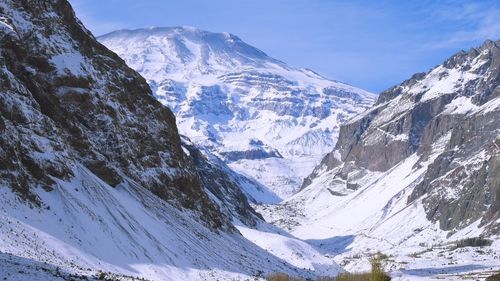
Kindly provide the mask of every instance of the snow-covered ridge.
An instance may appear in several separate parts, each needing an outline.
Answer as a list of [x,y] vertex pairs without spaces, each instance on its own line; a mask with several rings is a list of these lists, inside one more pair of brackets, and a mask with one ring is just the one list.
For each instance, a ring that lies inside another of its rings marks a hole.
[[[58,181],[53,191],[49,193],[39,189],[38,193],[43,203],[42,208],[31,208],[22,202],[6,187],[0,185],[0,248],[2,252],[29,261],[27,265],[18,264],[13,273],[0,258],[0,277],[17,277],[21,280],[42,280],[43,272],[31,272],[26,270],[31,265],[43,262],[47,266],[58,267],[60,271],[85,276],[98,277],[101,271],[151,280],[213,280],[246,279],[255,274],[281,271],[309,276],[302,268],[317,270],[317,274],[336,274],[340,269],[333,261],[328,260],[306,243],[267,227],[261,230],[253,229],[240,225],[239,229],[250,237],[270,236],[280,247],[271,245],[263,250],[237,233],[214,233],[193,218],[190,212],[175,208],[132,181],[127,181],[113,189],[82,166],[78,164],[73,167],[74,178],[70,182]],[[302,258],[271,254],[265,250],[294,251]],[[295,247],[288,247],[283,243],[292,243]]]
[[370,106],[376,97],[372,94],[341,82],[329,80],[310,70],[293,68],[278,60],[272,58],[256,48],[247,44],[236,36],[225,33],[215,33],[187,27],[171,27],[116,31],[98,38],[102,43],[122,57],[130,66],[142,74],[149,82],[158,100],[173,109],[181,132],[226,160],[232,168],[257,180],[283,198],[290,196],[300,187],[303,179],[327,152],[334,147],[341,123]]
[[[239,185],[245,185],[258,197],[263,189],[235,173],[217,159],[179,136],[173,113],[155,99],[147,82],[113,53],[95,40],[76,18],[71,6],[66,0],[26,1],[0,0],[0,21],[13,28],[0,26],[0,229],[0,280],[18,280],[103,279],[100,272],[110,272],[110,279],[133,280],[144,278],[151,280],[216,280],[249,279],[253,275],[281,271],[311,277],[317,272],[337,273],[339,268],[332,260],[324,259],[319,263],[311,262],[321,255],[306,243],[266,225],[250,207]],[[275,254],[261,248],[239,233],[235,225],[253,236],[270,235],[282,251],[296,252],[296,257]],[[286,248],[289,243],[294,249]]]
[[[500,208],[499,187],[500,137],[500,41],[487,41],[480,47],[458,53],[427,73],[417,74],[405,82],[382,93],[375,106],[351,119],[342,126],[336,148],[324,158],[307,179],[302,190],[279,205],[258,206],[265,219],[290,230],[293,235],[311,241],[322,248],[348,270],[367,269],[366,253],[380,251],[391,256],[389,265],[399,280],[413,280],[411,275],[427,278],[453,280],[460,277],[448,274],[493,269],[498,271]],[[479,236],[493,240],[493,245],[480,250],[451,247],[457,240]]]

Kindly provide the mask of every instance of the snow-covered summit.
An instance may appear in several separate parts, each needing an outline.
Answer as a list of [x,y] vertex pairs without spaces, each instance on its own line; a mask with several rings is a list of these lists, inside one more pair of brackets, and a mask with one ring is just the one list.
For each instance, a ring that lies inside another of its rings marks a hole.
[[256,179],[282,197],[286,197],[295,192],[320,159],[334,147],[341,123],[370,106],[375,98],[373,94],[340,82],[329,80],[310,70],[291,67],[242,41],[239,37],[228,33],[214,33],[190,27],[166,27],[116,31],[98,38],[102,43],[122,57],[130,66],[139,72],[148,80],[157,98],[174,111],[180,131],[196,143],[204,146],[223,158],[232,168]]
[[[215,74],[215,75],[225,73],[229,70],[240,69],[242,65],[248,68],[262,67],[266,63],[273,63],[280,64],[280,62],[269,57],[263,52],[245,43],[237,36],[227,33],[214,33],[190,27],[152,27],[147,29],[125,30],[120,30],[101,36],[99,39],[119,54],[134,52],[134,57],[126,58],[127,62],[133,67],[141,66],[141,72],[145,71],[149,75],[159,75],[155,78],[169,78],[169,74],[177,74],[181,70],[187,79],[191,79],[198,75]],[[140,54],[136,52],[140,49]]]

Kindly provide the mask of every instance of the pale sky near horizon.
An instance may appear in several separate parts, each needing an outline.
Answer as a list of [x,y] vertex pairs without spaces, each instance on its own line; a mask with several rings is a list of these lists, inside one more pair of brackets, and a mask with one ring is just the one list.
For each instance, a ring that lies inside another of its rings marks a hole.
[[165,0],[70,0],[79,18],[96,36],[119,29],[131,29],[154,26],[191,26],[214,32],[230,32],[273,57],[281,60],[292,66],[309,68],[329,78],[345,82],[377,93],[401,82],[417,72],[425,72],[459,50],[466,50],[479,45],[486,39],[500,40],[500,0],[467,1],[463,0],[381,0],[377,1],[361,0]]

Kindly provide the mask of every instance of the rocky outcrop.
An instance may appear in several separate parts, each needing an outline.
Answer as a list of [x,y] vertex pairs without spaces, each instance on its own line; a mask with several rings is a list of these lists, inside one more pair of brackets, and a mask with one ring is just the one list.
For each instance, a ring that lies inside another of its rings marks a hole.
[[231,162],[240,160],[245,159],[253,160],[260,159],[264,159],[273,157],[276,158],[283,158],[280,153],[276,150],[272,149],[267,150],[267,149],[258,147],[260,148],[249,148],[248,150],[242,151],[236,151],[222,152],[220,153],[226,160]]
[[109,185],[115,187],[126,181],[132,181],[145,187],[161,198],[176,206],[191,209],[214,229],[231,228],[230,223],[209,199],[194,165],[182,150],[180,139],[172,112],[154,98],[147,83],[138,73],[126,66],[123,60],[96,41],[76,18],[70,4],[64,0],[36,1],[13,1],[7,0],[0,3],[0,159],[0,185],[10,187],[23,198],[36,205],[40,203],[32,189],[43,188],[49,193],[58,180],[69,181],[73,176],[75,165],[83,165]]
[[[241,189],[242,181],[216,158],[204,153],[179,136],[172,112],[155,99],[146,81],[113,53],[97,42],[75,17],[67,0],[0,0],[0,269],[0,279],[45,280],[58,277],[67,279],[202,280],[247,279],[256,274],[265,275],[274,272],[284,272],[312,278],[312,274],[287,262],[244,238],[233,225],[232,220],[247,231],[245,224],[252,226],[264,224],[250,206]],[[329,270],[336,274],[339,268],[329,260]],[[313,248],[304,248],[309,254]]]
[[335,150],[326,156],[321,163],[304,182],[303,189],[325,172],[331,173],[331,182],[342,183],[348,189],[356,189],[356,182],[364,171],[377,172],[386,172],[412,155],[417,155],[419,159],[414,169],[428,165],[425,175],[418,179],[412,192],[407,199],[409,204],[417,200],[422,200],[429,220],[439,221],[441,229],[450,231],[460,229],[480,219],[480,226],[486,226],[486,231],[492,233],[498,228],[499,206],[498,195],[500,191],[498,163],[500,155],[498,143],[500,112],[500,41],[486,41],[483,45],[467,52],[460,52],[427,73],[418,73],[405,82],[382,93],[374,107],[350,120],[340,128],[340,135]]

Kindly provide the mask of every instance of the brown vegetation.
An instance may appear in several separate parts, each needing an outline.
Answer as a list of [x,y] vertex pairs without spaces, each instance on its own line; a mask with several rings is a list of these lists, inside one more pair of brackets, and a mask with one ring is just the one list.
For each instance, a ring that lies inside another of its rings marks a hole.
[[[390,281],[391,279],[389,275],[384,271],[383,267],[384,261],[388,258],[385,254],[377,253],[370,258],[371,268],[371,272],[355,273],[350,273],[348,272],[339,274],[337,277],[331,277],[325,276],[316,278],[316,281]],[[266,277],[266,280],[271,281],[302,281],[303,279],[299,277],[290,276],[284,273],[274,273]],[[308,280],[313,280],[311,279],[305,279]]]
[[299,277],[293,277],[288,275],[284,273],[275,273],[268,275],[266,278],[266,280],[271,281],[302,281],[303,279]]

